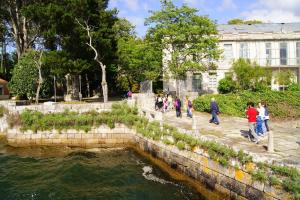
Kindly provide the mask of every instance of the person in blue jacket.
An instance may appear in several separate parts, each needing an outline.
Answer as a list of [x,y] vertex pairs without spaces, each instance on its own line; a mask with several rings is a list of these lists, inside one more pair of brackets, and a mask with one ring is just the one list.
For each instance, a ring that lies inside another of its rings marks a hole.
[[217,103],[215,99],[216,98],[212,98],[211,100],[210,109],[212,117],[209,122],[212,123],[217,124],[215,125],[219,125],[219,123],[220,123],[217,115],[219,114],[219,108]]

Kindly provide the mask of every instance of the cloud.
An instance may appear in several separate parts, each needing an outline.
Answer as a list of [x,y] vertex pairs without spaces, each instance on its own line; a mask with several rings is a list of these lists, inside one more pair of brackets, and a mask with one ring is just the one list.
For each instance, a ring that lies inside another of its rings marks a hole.
[[219,11],[224,11],[233,10],[237,8],[237,7],[233,0],[223,0],[222,3],[218,8]]
[[251,6],[251,10],[247,10],[240,14],[244,17],[249,20],[250,19],[255,19],[260,20],[264,22],[299,22],[300,20],[300,1],[298,0],[259,0]]
[[198,6],[200,2],[197,0],[184,0],[182,1],[190,6],[194,7]]
[[128,8],[133,11],[138,11],[139,9],[139,0],[121,0],[126,4],[127,8]]
[[126,16],[126,19],[130,21],[131,23],[137,27],[145,26],[144,25],[144,19],[143,17],[131,16]]

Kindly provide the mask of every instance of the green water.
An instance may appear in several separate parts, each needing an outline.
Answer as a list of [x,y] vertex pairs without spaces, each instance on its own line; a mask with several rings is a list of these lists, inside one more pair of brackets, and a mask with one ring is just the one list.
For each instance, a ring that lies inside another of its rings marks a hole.
[[42,200],[40,199],[66,200],[70,199],[75,200],[112,199],[126,199],[157,200],[161,199],[166,200],[203,199],[193,188],[175,181],[147,160],[131,150],[120,149],[110,150],[103,150],[88,152],[81,149],[72,149],[26,148],[20,148],[16,149],[2,145],[0,145],[0,200]]

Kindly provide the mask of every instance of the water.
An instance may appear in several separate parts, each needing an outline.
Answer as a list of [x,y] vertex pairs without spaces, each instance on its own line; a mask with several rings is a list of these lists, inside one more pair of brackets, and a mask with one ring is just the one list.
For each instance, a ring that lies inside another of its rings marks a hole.
[[102,150],[90,152],[81,149],[73,150],[75,149],[31,148],[12,148],[0,144],[0,200],[40,200],[45,199],[66,200],[70,199],[74,200],[113,199],[126,199],[157,200],[161,199],[165,200],[204,199],[191,187],[175,181],[170,177],[148,161],[131,150],[120,149],[110,150]]

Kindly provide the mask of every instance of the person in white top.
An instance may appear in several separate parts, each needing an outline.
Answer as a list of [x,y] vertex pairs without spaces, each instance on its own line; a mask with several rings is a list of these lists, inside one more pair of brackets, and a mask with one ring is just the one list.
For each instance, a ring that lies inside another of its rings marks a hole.
[[264,136],[264,134],[266,131],[265,124],[264,126],[265,114],[265,107],[260,103],[259,102],[257,110],[259,114],[258,114],[257,118],[257,122],[256,131],[257,135],[262,136]]

